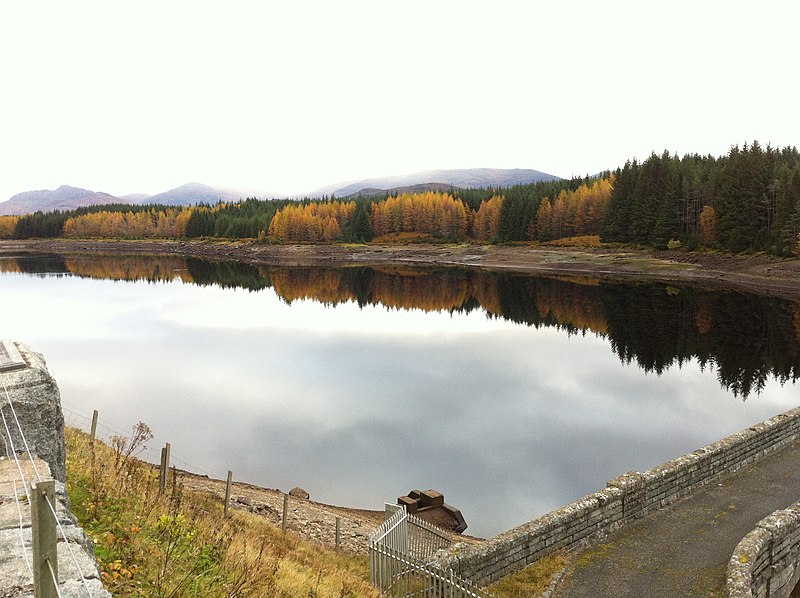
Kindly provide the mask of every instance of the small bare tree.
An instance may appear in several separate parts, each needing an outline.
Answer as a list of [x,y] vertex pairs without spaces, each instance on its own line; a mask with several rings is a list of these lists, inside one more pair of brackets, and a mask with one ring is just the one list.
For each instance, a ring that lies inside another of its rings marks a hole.
[[115,467],[118,472],[126,465],[131,456],[135,456],[142,452],[146,447],[145,443],[153,438],[153,434],[148,425],[140,421],[132,427],[132,433],[130,439],[123,436],[111,436],[111,443],[116,454],[115,463]]

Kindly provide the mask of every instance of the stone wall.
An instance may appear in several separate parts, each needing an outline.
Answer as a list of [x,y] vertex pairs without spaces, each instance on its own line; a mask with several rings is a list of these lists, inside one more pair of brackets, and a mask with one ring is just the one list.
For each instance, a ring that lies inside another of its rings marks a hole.
[[800,580],[800,501],[786,509],[777,511],[760,521],[754,530],[747,535],[737,546],[729,563],[727,577],[728,598],[789,598]]
[[[20,354],[26,361],[28,367],[0,372],[4,386],[0,386],[0,408],[8,425],[8,432],[0,419],[0,455],[6,455],[9,450],[7,436],[10,431],[11,438],[10,443],[19,454],[25,451],[25,445],[16,425],[14,415],[19,421],[31,452],[49,464],[54,480],[65,482],[65,459],[64,422],[59,391],[55,381],[48,371],[42,355],[31,351],[28,347],[20,343],[14,343]],[[13,402],[14,412],[9,405],[7,397]]]
[[519,570],[543,557],[560,549],[572,549],[592,539],[598,538],[718,479],[720,475],[733,472],[800,437],[800,407],[780,415],[684,456],[644,472],[629,472],[609,481],[606,488],[495,537],[478,546],[454,545],[448,552],[439,554],[439,565],[444,568],[452,568],[455,572],[483,587]]

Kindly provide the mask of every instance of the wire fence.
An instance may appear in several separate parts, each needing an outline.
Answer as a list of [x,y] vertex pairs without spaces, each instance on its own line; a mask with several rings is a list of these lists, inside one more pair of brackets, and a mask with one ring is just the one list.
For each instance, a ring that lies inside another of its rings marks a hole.
[[[33,585],[35,595],[45,598],[61,597],[61,588],[68,582],[67,576],[58,577],[58,547],[63,546],[77,574],[77,578],[87,596],[108,595],[102,588],[97,570],[83,553],[84,566],[80,564],[74,541],[70,540],[63,524],[74,525],[67,515],[66,508],[56,500],[56,483],[37,464],[28,442],[28,435],[20,421],[5,379],[5,373],[0,370],[3,392],[0,404],[1,434],[8,465],[3,468],[4,474],[3,487],[10,489],[17,507],[17,528],[19,539],[16,550],[29,576],[16,575],[21,586]],[[30,506],[30,514],[27,520],[22,506],[23,502]],[[89,585],[95,586],[94,592]]]
[[[226,478],[227,472],[207,465],[199,464],[180,452],[176,452],[172,446],[169,454],[171,463],[180,469],[189,472],[209,476],[215,479],[222,480]],[[65,425],[75,428],[87,433],[91,432],[93,417],[93,413],[86,413],[73,405],[62,402],[62,409],[64,416]],[[96,433],[94,437],[110,445],[114,437],[130,438],[133,430],[124,431],[105,420],[98,417],[96,424]],[[161,449],[148,445],[141,448],[136,455],[140,460],[156,465],[161,464]],[[137,423],[135,422],[130,426],[132,427]]]

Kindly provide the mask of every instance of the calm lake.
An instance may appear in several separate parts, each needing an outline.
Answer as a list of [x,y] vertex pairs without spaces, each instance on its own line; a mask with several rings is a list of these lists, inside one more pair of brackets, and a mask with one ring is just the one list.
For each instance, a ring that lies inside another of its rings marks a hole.
[[464,513],[470,535],[491,536],[605,486],[607,480],[625,471],[649,468],[798,405],[795,380],[800,370],[800,305],[783,300],[662,285],[632,285],[453,269],[260,267],[173,257],[0,256],[0,337],[21,341],[43,354],[60,387],[67,421],[81,424],[97,408],[104,428],[126,432],[141,419],[156,433],[146,456],[157,460],[160,446],[170,441],[177,466],[221,478],[231,468],[235,479],[286,491],[299,484],[322,502],[375,509],[413,489],[435,488]]

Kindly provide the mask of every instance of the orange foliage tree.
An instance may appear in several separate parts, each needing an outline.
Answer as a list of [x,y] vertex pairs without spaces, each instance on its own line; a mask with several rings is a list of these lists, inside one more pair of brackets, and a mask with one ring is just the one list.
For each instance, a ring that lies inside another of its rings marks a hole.
[[183,238],[186,232],[186,225],[191,213],[191,209],[170,208],[166,210],[159,210],[155,209],[125,212],[101,211],[70,218],[64,223],[64,237],[80,238]]
[[482,241],[491,241],[496,238],[497,234],[500,213],[504,199],[503,196],[494,196],[487,200],[483,201],[474,217],[473,224],[473,238]]
[[573,191],[563,189],[552,202],[547,198],[543,199],[539,206],[536,216],[532,221],[528,234],[528,239],[544,241],[568,237],[590,235],[599,235],[603,214],[613,188],[613,177],[595,180],[591,185],[583,184]]
[[449,194],[437,192],[424,192],[426,193],[402,194],[372,205],[372,223],[373,233],[376,237],[390,233],[413,232],[436,234],[449,238],[462,238],[466,236],[473,213],[462,202]]
[[0,239],[9,239],[13,238],[13,234],[18,220],[19,220],[19,216],[0,216]]
[[300,205],[287,205],[275,214],[270,223],[268,234],[271,239],[282,241],[332,241],[338,239],[347,228],[355,210],[355,202],[333,202],[315,203]]
[[705,205],[702,210],[699,217],[700,223],[700,242],[704,245],[713,245],[717,242],[718,234],[719,218],[714,208],[709,205]]

